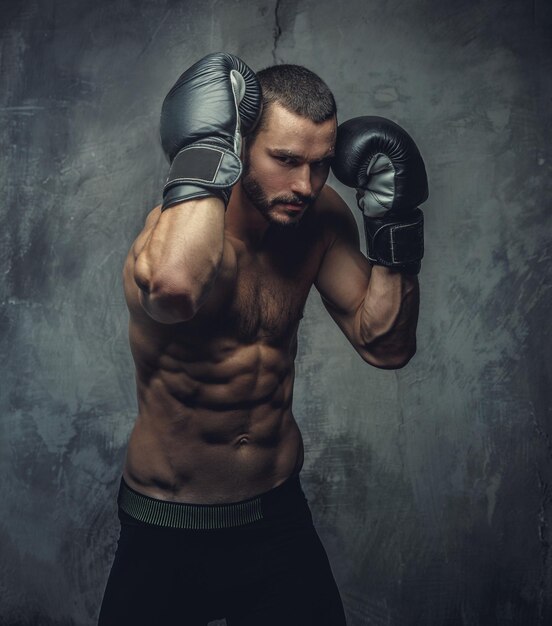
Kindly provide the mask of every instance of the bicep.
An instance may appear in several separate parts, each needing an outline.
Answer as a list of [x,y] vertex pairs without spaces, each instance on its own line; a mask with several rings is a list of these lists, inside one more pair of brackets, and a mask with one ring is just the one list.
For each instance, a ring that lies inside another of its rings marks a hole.
[[315,286],[319,292],[325,307],[349,340],[354,344],[359,309],[362,305],[367,292],[371,271],[371,265],[360,249],[358,228],[352,212],[342,200],[336,195],[339,202],[328,216],[329,243],[320,266],[315,282]]

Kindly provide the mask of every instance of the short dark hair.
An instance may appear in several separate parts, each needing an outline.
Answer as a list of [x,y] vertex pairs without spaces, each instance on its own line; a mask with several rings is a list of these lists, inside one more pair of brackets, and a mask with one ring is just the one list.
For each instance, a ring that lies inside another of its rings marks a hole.
[[258,72],[257,76],[261,85],[263,97],[263,114],[253,134],[253,138],[266,125],[266,116],[272,104],[276,102],[291,112],[307,118],[316,123],[321,123],[336,115],[337,109],[334,96],[324,81],[316,74],[303,66],[288,64],[281,64],[268,67]]

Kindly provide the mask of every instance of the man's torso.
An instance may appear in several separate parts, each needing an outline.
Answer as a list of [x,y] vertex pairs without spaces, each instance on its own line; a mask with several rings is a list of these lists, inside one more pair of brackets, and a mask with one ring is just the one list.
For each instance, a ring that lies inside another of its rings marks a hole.
[[323,194],[295,230],[271,231],[256,251],[248,248],[226,231],[222,263],[216,280],[203,306],[190,321],[169,325],[156,322],[142,309],[133,277],[134,251],[130,251],[124,270],[125,293],[130,313],[129,337],[136,368],[138,417],[130,439],[124,471],[125,480],[138,491],[158,498],[197,503],[231,502],[251,497],[275,487],[301,468],[303,457],[302,438],[292,412],[294,361],[297,350],[297,333],[304,306],[328,242],[328,234],[322,226],[319,210],[325,200]]

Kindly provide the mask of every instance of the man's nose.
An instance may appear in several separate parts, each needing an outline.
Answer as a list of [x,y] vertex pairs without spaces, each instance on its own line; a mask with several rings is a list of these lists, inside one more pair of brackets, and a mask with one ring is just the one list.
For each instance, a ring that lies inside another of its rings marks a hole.
[[300,195],[308,197],[312,196],[312,191],[311,170],[309,164],[306,163],[298,167],[294,168],[294,174],[292,182],[292,191]]

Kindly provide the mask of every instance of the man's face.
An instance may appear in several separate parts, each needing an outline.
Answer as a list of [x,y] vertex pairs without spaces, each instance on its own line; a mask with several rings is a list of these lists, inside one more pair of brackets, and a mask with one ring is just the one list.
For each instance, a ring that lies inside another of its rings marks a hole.
[[252,144],[246,147],[244,158],[244,171],[241,182],[244,192],[252,203],[270,223],[282,226],[292,226],[297,224],[310,205],[315,201],[326,181],[329,172],[330,162],[334,152],[337,125],[335,117],[318,124],[289,111],[277,103],[273,103],[266,113],[265,128],[259,131]]

